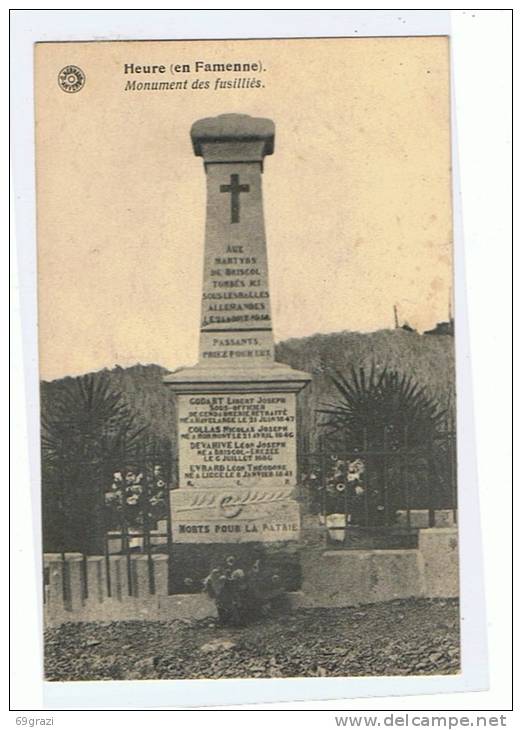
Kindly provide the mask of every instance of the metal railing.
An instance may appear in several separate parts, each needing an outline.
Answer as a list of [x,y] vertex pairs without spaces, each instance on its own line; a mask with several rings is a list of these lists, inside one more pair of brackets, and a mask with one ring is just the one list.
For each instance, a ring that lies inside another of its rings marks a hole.
[[[419,510],[426,518],[424,526],[436,526],[438,510],[450,514],[455,524],[457,515],[457,462],[455,429],[451,423],[421,443],[404,429],[401,433],[384,428],[378,436],[363,431],[357,444],[341,443],[323,434],[315,448],[300,443],[298,462],[298,482],[303,511],[317,516],[325,541],[333,547],[351,548],[364,547],[406,547],[414,545],[419,527]],[[158,553],[172,554],[171,515],[169,497],[170,489],[177,481],[177,464],[171,453],[153,447],[138,449],[133,455],[130,469],[124,454],[92,468],[86,463],[87,472],[99,475],[93,488],[95,495],[95,514],[86,514],[84,506],[78,508],[74,524],[80,524],[78,514],[85,523],[83,536],[76,537],[69,524],[71,520],[70,483],[57,484],[56,539],[54,552],[61,554],[64,563],[63,578],[64,599],[68,588],[66,552],[81,553],[84,597],[89,595],[87,555],[104,553],[108,596],[112,595],[111,554],[125,555],[128,592],[133,593],[132,556],[138,552],[147,556],[150,594],[155,592],[153,556]],[[87,540],[93,531],[97,533],[96,541]]]
[[[66,602],[69,582],[67,572],[69,568],[67,554],[76,553],[81,560],[83,598],[87,599],[89,595],[87,556],[104,554],[107,596],[113,594],[111,563],[110,556],[116,554],[125,556],[127,578],[126,583],[129,595],[133,595],[134,583],[131,556],[139,552],[147,556],[149,592],[155,594],[153,556],[158,553],[170,553],[171,535],[169,494],[175,469],[175,460],[169,455],[147,445],[135,450],[131,458],[123,450],[120,457],[114,455],[104,463],[96,463],[95,467],[89,462],[74,464],[78,473],[89,470],[97,479],[80,487],[92,490],[92,510],[86,511],[84,505],[76,509],[70,493],[74,491],[59,469],[54,487],[56,511],[52,534],[54,549],[48,550],[61,556],[63,564],[62,578],[64,598]],[[44,600],[49,577],[44,569]],[[81,493],[76,483],[76,493]]]
[[301,500],[305,505],[305,511],[317,515],[324,529],[327,543],[340,547],[377,546],[406,546],[414,544],[419,526],[434,527],[440,514],[449,515],[454,524],[457,518],[457,465],[455,431],[449,423],[447,427],[434,433],[423,443],[410,439],[406,427],[400,434],[384,427],[379,437],[370,439],[366,431],[362,432],[358,445],[354,447],[322,436],[315,450],[308,450],[302,445],[299,462],[301,467],[300,480]]

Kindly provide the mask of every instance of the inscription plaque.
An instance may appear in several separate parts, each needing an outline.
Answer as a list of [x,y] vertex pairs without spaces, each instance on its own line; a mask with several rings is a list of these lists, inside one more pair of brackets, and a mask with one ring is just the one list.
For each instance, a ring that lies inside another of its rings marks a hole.
[[182,395],[178,397],[179,469],[180,487],[245,486],[269,484],[273,487],[295,485],[296,453],[295,422],[295,394],[277,393],[273,394],[257,393],[225,393],[220,395]]

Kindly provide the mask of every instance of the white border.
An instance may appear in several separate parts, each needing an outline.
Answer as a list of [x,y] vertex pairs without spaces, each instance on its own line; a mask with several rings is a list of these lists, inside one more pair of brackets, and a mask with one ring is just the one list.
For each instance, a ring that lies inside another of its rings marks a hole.
[[[27,540],[22,541],[23,584],[16,585],[16,602],[24,604],[24,619],[14,645],[15,680],[23,677],[23,687],[17,683],[13,697],[15,707],[35,709],[41,705],[40,661],[35,661],[35,646],[41,646],[37,591],[40,562],[40,530],[38,440],[38,382],[36,334],[36,294],[34,205],[32,86],[32,44],[38,40],[260,37],[359,35],[448,34],[450,17],[446,11],[130,11],[25,11],[12,18],[12,65],[14,73],[12,117],[14,150],[13,157],[25,389],[29,439],[31,497],[20,488],[13,503],[17,512],[14,525],[33,523],[35,541],[28,555]],[[393,707],[393,695],[419,695],[485,689],[487,685],[485,627],[477,485],[473,431],[473,419],[464,262],[464,247],[456,148],[456,125],[453,119],[455,183],[455,252],[459,410],[459,481],[460,489],[462,605],[463,674],[456,677],[254,680],[82,683],[45,683],[46,706],[54,707],[159,707],[217,705],[252,702],[282,702],[313,698],[389,696],[383,700],[373,699],[369,707]],[[469,696],[462,695],[461,709],[469,708]],[[445,695],[445,707],[461,703]],[[19,458],[25,459],[23,437],[18,449]],[[435,701],[425,698],[423,706],[434,707]],[[24,389],[20,373],[14,386]],[[413,698],[409,697],[402,707],[411,707]],[[23,487],[30,487],[25,477]]]

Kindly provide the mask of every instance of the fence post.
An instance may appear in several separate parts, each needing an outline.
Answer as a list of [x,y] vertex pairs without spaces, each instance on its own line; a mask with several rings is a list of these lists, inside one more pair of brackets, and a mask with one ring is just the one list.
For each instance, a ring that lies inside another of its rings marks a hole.
[[349,523],[348,518],[348,507],[349,509],[348,500],[348,485],[346,480],[344,487],[344,535],[343,544],[346,548],[348,541],[348,527]]
[[410,495],[409,476],[409,449],[408,426],[405,424],[404,431],[404,453],[402,461],[402,467],[401,471],[404,479],[405,486],[406,508],[406,518],[408,533],[411,529]]
[[430,468],[430,484],[429,495],[428,524],[430,528],[435,527],[435,510],[434,505],[436,486],[437,484],[434,466],[433,445],[433,437],[432,435],[428,447],[428,453]]
[[326,459],[326,453],[324,443],[324,437],[322,434],[319,439],[320,459],[320,473],[322,501],[322,513],[324,521],[324,541],[326,546],[328,543],[328,533],[326,521],[327,521],[327,503],[326,505],[327,494]]
[[383,462],[383,474],[384,518],[384,527],[389,527],[389,505],[388,482],[388,468],[389,464],[388,459],[388,427],[384,425],[383,436],[383,449],[384,453]]
[[450,422],[450,427],[448,427],[448,447],[450,462],[451,499],[452,503],[453,522],[456,526],[457,520],[457,510],[458,506],[457,497],[457,458],[456,439],[457,435],[456,422],[452,418]]
[[82,556],[81,571],[82,577],[83,595],[83,599],[87,600],[89,596],[88,571],[87,570],[87,556],[84,552]]
[[[171,591],[172,572],[171,568],[172,564],[173,551],[172,530],[172,519],[171,510],[170,493],[174,479],[176,482],[175,486],[179,487],[178,468],[178,462],[177,455],[173,458],[170,450],[169,455],[168,473],[165,474],[165,498],[167,514],[166,513],[167,536],[167,559],[165,568],[166,572],[166,576],[164,579],[167,593]],[[162,594],[163,586],[162,582],[157,580],[158,574],[156,567],[157,563],[154,564],[155,576],[155,588],[158,594]],[[156,554],[154,557],[155,561],[160,560]]]
[[129,532],[127,518],[125,513],[126,507],[126,501],[124,501],[124,507],[122,511],[122,547],[126,560],[128,596],[132,595],[132,570],[130,550]]
[[364,458],[363,463],[365,463],[366,473],[366,486],[364,491],[365,513],[365,526],[367,530],[369,527],[369,486],[370,488],[368,470],[369,465],[368,454],[368,446],[367,429],[366,426],[363,430],[363,450]]

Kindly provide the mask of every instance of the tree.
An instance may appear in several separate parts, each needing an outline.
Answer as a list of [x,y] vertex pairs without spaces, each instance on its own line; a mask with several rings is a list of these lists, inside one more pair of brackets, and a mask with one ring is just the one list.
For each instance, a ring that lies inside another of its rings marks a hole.
[[41,442],[42,454],[44,550],[77,550],[88,553],[98,552],[101,548],[101,523],[104,487],[111,471],[123,461],[132,460],[147,427],[137,419],[120,392],[113,389],[104,374],[100,373],[65,379],[58,388],[42,393],[42,431]]
[[[408,482],[416,491],[415,498],[432,507],[434,498],[446,487],[449,458],[438,446],[438,439],[446,418],[446,412],[424,387],[411,376],[385,367],[380,370],[373,363],[369,370],[351,368],[347,376],[337,372],[331,378],[339,399],[326,404],[318,411],[326,417],[322,424],[326,432],[326,448],[333,456],[334,465],[339,454],[348,453],[350,459],[355,459],[357,452],[361,454],[364,466],[367,497],[375,513],[374,524],[379,524],[379,513],[386,524],[392,521],[395,510],[411,504]],[[344,474],[350,463],[339,460],[336,469],[339,475]],[[426,485],[423,493],[420,484]]]
[[356,370],[352,365],[348,377],[338,372],[330,378],[340,397],[336,402],[328,403],[318,411],[327,417],[322,424],[330,434],[338,436],[354,450],[360,450],[365,446],[372,448],[382,447],[385,441],[389,448],[413,447],[426,444],[433,439],[446,417],[446,413],[424,387],[415,381],[413,377],[385,367],[380,372],[373,363],[368,372],[363,368]]

